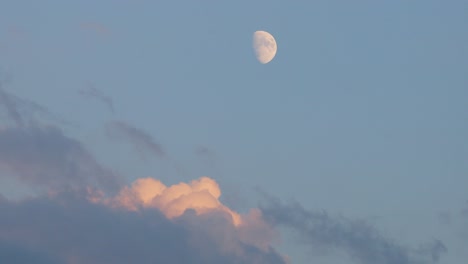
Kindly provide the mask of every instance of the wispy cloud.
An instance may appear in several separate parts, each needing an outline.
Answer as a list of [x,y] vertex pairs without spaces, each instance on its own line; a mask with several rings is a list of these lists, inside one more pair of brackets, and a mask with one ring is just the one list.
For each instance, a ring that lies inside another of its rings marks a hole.
[[447,252],[447,249],[441,241],[437,240],[423,245],[414,249],[408,248],[380,234],[378,230],[363,220],[353,220],[341,216],[333,217],[329,215],[326,211],[320,211],[316,212],[307,210],[297,203],[285,204],[277,199],[269,197],[267,205],[261,207],[263,214],[270,223],[276,226],[283,226],[291,229],[295,232],[301,243],[307,245],[314,250],[341,250],[345,252],[358,263],[367,264],[417,264],[434,263],[438,262],[441,255]]
[[43,125],[35,116],[36,112],[43,116],[53,116],[47,109],[34,102],[16,96],[7,92],[0,85],[0,104],[5,110],[7,116],[14,123],[0,128],[0,170],[2,170],[0,177],[11,177],[19,180],[24,183],[54,189],[68,187],[82,187],[90,184],[118,188],[118,177],[111,171],[101,166],[81,142],[65,135],[59,127],[54,125]]
[[16,123],[16,125],[21,126],[24,124],[22,116],[20,115],[16,99],[4,90],[3,84],[4,83],[0,82],[0,105],[3,106],[4,110],[5,110],[8,117]]
[[83,96],[87,98],[93,98],[98,100],[105,104],[114,115],[115,111],[113,101],[111,97],[106,95],[92,85],[88,85],[90,86],[86,89],[79,90],[79,93]]
[[8,119],[9,119],[17,126],[21,127],[30,124],[36,123],[38,117],[44,118],[55,121],[62,124],[68,123],[65,120],[51,113],[47,108],[32,101],[25,99],[19,97],[7,91],[4,87],[3,83],[0,81],[0,108],[3,108]]
[[0,129],[0,169],[9,172],[1,174],[16,177],[25,183],[56,188],[67,186],[83,186],[90,183],[97,183],[104,186],[108,186],[117,187],[118,180],[116,176],[110,171],[102,167],[80,142],[64,135],[59,128],[52,126],[25,126],[21,127],[13,127]]
[[122,139],[126,140],[132,144],[134,148],[138,151],[143,158],[147,158],[148,153],[149,154],[156,157],[166,157],[166,154],[161,145],[156,142],[151,135],[125,122],[121,121],[114,121],[106,125],[106,130],[108,135],[112,138],[118,139]]

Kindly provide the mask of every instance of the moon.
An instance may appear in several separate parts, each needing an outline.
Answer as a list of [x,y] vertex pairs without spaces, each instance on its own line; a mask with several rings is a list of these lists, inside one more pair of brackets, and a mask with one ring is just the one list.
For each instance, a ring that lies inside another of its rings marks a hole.
[[256,31],[253,35],[253,46],[257,60],[261,63],[264,64],[268,63],[275,57],[277,50],[277,46],[275,38],[269,33],[265,31]]

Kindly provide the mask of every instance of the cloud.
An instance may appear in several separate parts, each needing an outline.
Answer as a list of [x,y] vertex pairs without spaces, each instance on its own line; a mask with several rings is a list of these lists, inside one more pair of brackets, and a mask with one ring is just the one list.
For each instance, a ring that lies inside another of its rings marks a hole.
[[[59,127],[52,125],[42,125],[37,122],[26,122],[25,114],[18,110],[20,100],[14,101],[6,92],[7,104],[3,103],[15,124],[0,128],[0,177],[11,177],[30,186],[38,187],[40,195],[14,201],[0,195],[0,259],[10,263],[87,264],[152,263],[195,264],[225,263],[282,264],[289,262],[272,246],[279,236],[272,227],[263,220],[262,212],[254,208],[244,215],[232,210],[220,202],[221,191],[219,185],[212,179],[205,176],[190,182],[167,186],[155,178],[138,179],[130,185],[121,187],[121,179],[99,163],[81,142],[66,135]],[[111,134],[125,138],[142,152],[161,156],[165,155],[160,146],[147,134],[123,122],[112,122],[108,128]]]
[[0,258],[4,263],[27,264],[33,263],[38,264],[56,264],[63,263],[58,260],[42,252],[29,248],[24,245],[18,245],[14,243],[9,242],[0,240]]
[[138,151],[143,158],[146,158],[147,154],[150,154],[157,157],[165,157],[166,153],[165,152],[160,144],[156,143],[152,136],[141,130],[121,121],[113,121],[106,126],[107,134],[112,138],[116,138],[125,139],[129,141]]
[[23,126],[37,122],[36,118],[38,117],[46,118],[57,122],[63,124],[67,123],[63,119],[58,117],[50,112],[47,108],[36,103],[32,101],[21,98],[10,93],[6,91],[3,87],[2,83],[0,81],[0,105],[4,110],[8,119],[9,119],[17,126]]
[[[9,260],[20,254],[26,259],[39,258],[36,263],[98,264],[115,263],[149,263],[196,264],[225,263],[282,264],[287,262],[277,251],[262,239],[269,239],[262,231],[266,224],[261,218],[259,211],[241,217],[242,223],[236,226],[220,207],[211,207],[201,211],[199,207],[190,205],[185,212],[177,216],[167,217],[167,210],[154,206],[142,206],[135,210],[124,207],[116,207],[96,200],[96,193],[104,193],[91,187],[87,192],[77,191],[58,192],[52,195],[45,195],[20,201],[0,200],[0,254],[10,252]],[[203,178],[189,184],[192,194],[199,192],[206,192],[214,196],[218,195],[215,182],[208,178]],[[138,194],[148,199],[149,190],[157,190],[155,181],[141,181],[131,186]],[[182,197],[167,192],[166,199],[176,201]],[[167,190],[176,190],[170,186]]]
[[242,236],[240,238],[246,242],[267,250],[270,242],[275,240],[278,234],[264,221],[261,212],[257,209],[251,209],[248,214],[240,214],[225,206],[219,199],[221,195],[221,191],[217,182],[205,176],[187,183],[183,182],[169,186],[164,185],[161,181],[153,178],[140,178],[133,182],[131,186],[125,186],[115,197],[104,197],[102,192],[98,191],[91,191],[89,197],[91,202],[103,204],[113,208],[119,208],[131,211],[139,211],[146,208],[153,208],[157,209],[169,219],[175,219],[181,217],[189,210],[196,216],[205,216],[214,213],[219,217],[223,217],[231,225],[237,228]]
[[12,96],[4,90],[1,83],[0,84],[0,103],[4,108],[6,112],[8,117],[12,119],[16,124],[16,125],[21,126],[24,124],[23,119],[19,112],[17,102]]
[[342,217],[332,217],[324,211],[317,212],[305,210],[299,203],[294,203],[287,205],[276,199],[269,197],[267,205],[261,207],[261,210],[268,222],[275,226],[283,226],[295,231],[301,243],[309,246],[314,250],[342,250],[359,263],[368,264],[413,264],[434,263],[438,262],[441,255],[447,252],[447,249],[441,241],[437,240],[414,249],[407,248],[390,239],[383,236],[373,227],[364,221],[360,220],[353,220]]
[[112,172],[102,167],[80,142],[64,135],[59,128],[52,126],[23,126],[21,127],[12,127],[0,129],[0,169],[9,173],[1,173],[0,177],[10,176],[18,179],[25,183],[53,188],[58,188],[78,186],[84,186],[90,184],[96,184],[117,189],[119,180]]
[[447,253],[448,249],[447,248],[443,242],[437,239],[429,243],[427,243],[421,246],[420,247],[416,252],[423,255],[430,256],[433,263],[435,263],[439,262],[441,255]]
[[[81,142],[64,134],[58,126],[42,125],[37,122],[35,114],[48,115],[47,109],[31,101],[22,99],[7,92],[0,85],[0,106],[12,123],[0,128],[0,177],[11,177],[31,186],[43,187],[40,195],[17,201],[8,200],[0,194],[0,259],[8,263],[89,264],[149,263],[198,264],[225,263],[280,264],[289,263],[286,257],[277,252],[274,247],[279,238],[277,226],[287,227],[296,232],[300,241],[314,250],[343,250],[356,261],[363,264],[415,264],[436,263],[447,250],[443,242],[436,240],[414,249],[402,245],[383,236],[374,228],[364,221],[329,216],[326,212],[308,211],[298,204],[286,205],[277,200],[271,198],[266,206],[252,209],[246,213],[237,212],[220,202],[221,190],[217,182],[207,176],[201,178],[168,186],[155,178],[141,178],[124,187],[118,175],[101,165]],[[165,151],[150,135],[122,121],[114,121],[105,126],[109,137],[125,139],[135,147],[142,156],[167,157]],[[113,112],[112,100],[92,88],[81,94],[104,101]],[[199,148],[197,154],[212,159],[214,154],[205,148]]]
[[91,85],[86,89],[79,90],[79,93],[83,96],[87,98],[94,98],[100,101],[106,105],[112,113],[116,113],[115,112],[113,101],[111,97],[104,94],[94,86]]
[[188,209],[193,209],[197,214],[201,214],[209,210],[215,209],[223,212],[227,214],[234,225],[239,225],[241,222],[240,216],[221,204],[219,200],[221,192],[217,183],[213,180],[207,177],[203,177],[188,183],[181,183],[168,187],[158,180],[151,178],[145,178],[139,179],[133,183],[131,187],[125,187],[120,193],[112,202],[117,205],[124,207],[130,210],[137,210],[141,207],[151,207],[158,208],[169,218],[179,217]]

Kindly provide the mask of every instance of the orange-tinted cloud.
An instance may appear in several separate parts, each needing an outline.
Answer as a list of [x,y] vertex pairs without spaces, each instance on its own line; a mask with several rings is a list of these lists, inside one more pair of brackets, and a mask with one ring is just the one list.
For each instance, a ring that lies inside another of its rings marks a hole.
[[[220,202],[221,191],[217,182],[208,177],[202,177],[189,183],[179,183],[168,187],[158,180],[153,178],[144,178],[138,179],[130,186],[125,186],[116,197],[108,198],[102,198],[99,202],[115,207],[121,207],[133,211],[137,211],[141,208],[158,208],[167,218],[172,219],[181,216],[186,210],[191,209],[198,215],[215,211],[223,213],[227,216],[234,226],[239,226],[245,222],[245,220],[250,219],[259,213],[255,212],[244,219],[239,213],[235,212]],[[95,195],[93,199],[96,200]]]
[[[245,263],[284,264],[282,259],[273,249],[266,252],[252,246],[241,243],[229,227],[221,225],[213,225],[210,219],[193,217],[184,222],[170,222],[162,215],[151,209],[142,214],[115,210],[92,204],[68,195],[63,195],[52,199],[38,198],[24,201],[19,203],[0,201],[0,255],[5,263],[63,263],[89,264],[112,263],[162,263],[185,264],[204,263],[208,264],[221,263]],[[6,243],[16,245],[16,249],[12,251]],[[43,256],[36,261],[31,261],[32,257]],[[18,262],[17,260],[26,257],[29,261]],[[48,262],[52,259],[58,262]]]
[[219,186],[216,181],[208,177],[202,177],[187,183],[179,183],[171,186],[167,186],[157,179],[151,178],[143,178],[135,180],[130,186],[126,186],[114,197],[106,198],[103,192],[97,191],[90,191],[88,199],[94,203],[98,203],[103,204],[112,208],[118,208],[130,211],[136,212],[150,208],[157,209],[163,213],[169,219],[176,219],[184,216],[184,214],[191,211],[195,216],[202,217],[210,217],[214,215],[220,216],[229,222],[236,234],[237,239],[245,243],[256,247],[267,252],[271,246],[278,238],[277,232],[268,224],[263,219],[262,212],[258,209],[252,209],[246,214],[241,214],[232,210],[220,202],[221,191]]

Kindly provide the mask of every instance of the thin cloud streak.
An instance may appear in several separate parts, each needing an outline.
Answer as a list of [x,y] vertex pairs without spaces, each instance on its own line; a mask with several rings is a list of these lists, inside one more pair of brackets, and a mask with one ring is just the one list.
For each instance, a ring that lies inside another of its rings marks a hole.
[[106,95],[99,90],[95,87],[91,85],[86,89],[79,90],[79,93],[83,96],[87,98],[94,98],[105,104],[108,107],[112,114],[115,114],[115,111],[113,101],[111,97]]
[[65,120],[53,114],[45,107],[35,102],[25,99],[19,97],[6,91],[0,81],[0,105],[4,110],[8,119],[10,119],[16,126],[21,127],[32,124],[37,123],[37,117],[46,118],[54,121],[61,124],[68,124]]
[[17,104],[14,99],[10,96],[10,94],[6,92],[3,88],[1,82],[0,84],[0,103],[4,108],[9,118],[10,118],[15,122],[17,126],[21,126],[25,125],[23,119],[18,110],[18,108]]
[[147,158],[148,154],[159,158],[163,158],[167,156],[161,145],[156,142],[152,136],[142,130],[128,124],[122,121],[114,121],[107,124],[106,129],[107,135],[112,138],[117,139],[122,139],[126,140],[132,144],[134,148],[138,151],[142,158]]
[[13,127],[0,129],[0,167],[4,172],[0,176],[7,177],[15,177],[26,184],[35,185],[51,188],[56,188],[84,186],[91,183],[113,188],[118,188],[120,180],[114,173],[102,167],[80,142],[64,135],[59,128],[52,126],[25,126],[23,127]]

